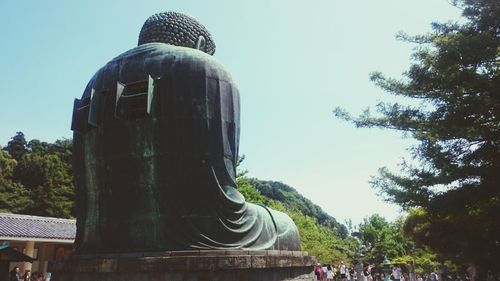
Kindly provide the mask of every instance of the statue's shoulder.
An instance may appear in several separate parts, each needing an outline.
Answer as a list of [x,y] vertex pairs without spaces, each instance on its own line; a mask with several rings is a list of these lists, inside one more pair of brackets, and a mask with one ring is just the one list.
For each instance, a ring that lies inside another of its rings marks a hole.
[[124,63],[129,64],[136,61],[145,65],[146,66],[161,64],[163,68],[178,68],[189,67],[189,70],[193,72],[197,72],[201,70],[208,71],[217,71],[228,72],[225,68],[223,64],[218,61],[215,57],[204,52],[191,48],[161,43],[148,43],[136,47],[121,54],[110,61],[105,67],[109,65],[120,65]]
[[161,43],[147,43],[129,50],[115,57],[98,70],[88,83],[85,92],[88,96],[92,89],[103,88],[109,88],[116,84],[116,82],[127,83],[147,79],[149,75],[154,78],[165,77],[207,77],[228,82],[234,84],[233,80],[229,72],[217,59],[210,55],[195,49]]

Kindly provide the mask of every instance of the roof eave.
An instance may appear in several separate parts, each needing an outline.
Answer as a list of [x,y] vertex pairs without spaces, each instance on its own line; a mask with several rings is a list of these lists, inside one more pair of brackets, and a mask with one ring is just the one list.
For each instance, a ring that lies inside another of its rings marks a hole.
[[0,236],[0,241],[32,241],[36,242],[55,243],[72,244],[74,243],[74,239],[69,239],[53,238],[49,238],[29,237],[18,237]]

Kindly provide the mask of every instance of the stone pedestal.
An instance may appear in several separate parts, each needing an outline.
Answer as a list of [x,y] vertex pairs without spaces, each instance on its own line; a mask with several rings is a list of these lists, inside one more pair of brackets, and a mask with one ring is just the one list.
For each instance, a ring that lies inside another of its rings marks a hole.
[[310,256],[306,252],[296,251],[279,251],[275,250],[265,251],[182,251],[143,253],[84,255],[75,255],[66,260],[55,265],[52,281],[299,281],[312,280],[315,258]]

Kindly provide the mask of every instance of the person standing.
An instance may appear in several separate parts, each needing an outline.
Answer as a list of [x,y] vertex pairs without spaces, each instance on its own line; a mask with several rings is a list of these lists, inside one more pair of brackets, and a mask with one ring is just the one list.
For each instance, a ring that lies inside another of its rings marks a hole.
[[348,269],[348,280],[357,280],[357,278],[355,268],[353,264],[351,263],[349,268]]
[[475,265],[476,264],[470,263],[467,269],[467,271],[469,275],[471,281],[478,281],[477,275],[477,269]]
[[19,267],[15,266],[10,273],[9,281],[21,281],[20,273],[19,272]]
[[360,262],[355,265],[355,267],[356,277],[357,281],[366,281],[366,279],[363,273],[363,264]]
[[339,269],[341,281],[345,281],[346,280],[347,272],[347,268],[343,261],[341,261],[339,267]]
[[401,269],[402,268],[398,265],[393,266],[392,275],[395,281],[400,281],[401,279],[402,274]]
[[21,280],[26,281],[31,281],[31,272],[30,270],[26,270],[23,276],[23,279]]
[[318,263],[315,268],[315,271],[314,271],[316,278],[316,280],[323,280],[323,273],[322,268],[320,263]]
[[435,271],[435,270],[431,272],[429,276],[429,280],[432,281],[438,281],[439,279],[438,280],[438,275]]
[[333,281],[334,276],[334,272],[331,265],[328,265],[327,267],[326,280],[329,281]]
[[408,272],[409,281],[416,281],[416,277],[414,267],[413,261],[409,260],[407,264]]
[[365,262],[363,265],[363,272],[364,280],[368,281],[372,281],[371,270],[371,266],[370,264]]
[[322,273],[323,271],[322,277],[323,279],[321,280],[326,281],[327,277],[327,270],[328,272],[327,267],[327,266],[325,263],[322,267]]

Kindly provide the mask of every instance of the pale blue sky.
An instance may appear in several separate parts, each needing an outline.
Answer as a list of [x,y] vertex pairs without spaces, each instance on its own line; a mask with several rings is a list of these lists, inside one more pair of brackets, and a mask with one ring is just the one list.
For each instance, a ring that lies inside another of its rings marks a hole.
[[215,57],[227,67],[238,84],[241,95],[241,153],[247,155],[244,165],[252,177],[280,181],[292,186],[340,221],[351,218],[355,224],[372,213],[379,213],[391,220],[398,216],[398,208],[382,202],[368,183],[371,175],[376,175],[378,168],[384,166],[395,167],[407,153],[405,149],[412,142],[395,132],[372,129],[356,129],[332,116],[333,107],[340,106],[354,113],[392,97],[378,89],[369,80],[369,73],[378,70],[396,78],[409,67],[412,45],[395,40],[395,34],[402,30],[412,34],[429,33],[431,22],[458,19],[460,12],[445,0],[425,0],[289,1],[221,1],[131,1],[1,0],[0,6],[0,144],[4,146],[16,131],[23,131],[27,137],[50,141],[60,138],[71,138],[70,124],[73,98],[80,97],[87,82],[98,69],[115,56],[136,46],[140,29],[145,20],[154,13],[170,10],[185,12],[195,17],[209,29],[217,45]]

